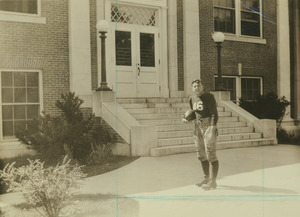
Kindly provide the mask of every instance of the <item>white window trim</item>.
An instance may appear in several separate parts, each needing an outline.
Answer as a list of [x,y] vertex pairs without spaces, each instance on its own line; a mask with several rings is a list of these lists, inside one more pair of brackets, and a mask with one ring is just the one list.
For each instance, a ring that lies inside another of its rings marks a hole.
[[1,78],[1,74],[3,71],[8,72],[38,72],[39,74],[39,99],[40,109],[40,113],[42,116],[42,111],[44,110],[43,103],[43,87],[42,76],[42,72],[41,70],[29,69],[31,70],[25,69],[27,70],[17,69],[16,70],[10,69],[0,69],[0,142],[14,141],[18,141],[18,139],[16,137],[15,139],[13,138],[3,139],[2,119],[2,93]]
[[30,14],[24,13],[12,12],[0,10],[0,21],[7,21],[18,22],[35,23],[46,24],[46,18],[41,16],[41,0],[37,0],[38,8],[38,13],[36,14]]
[[[236,84],[236,102],[239,102],[239,98],[241,98],[242,89],[241,86],[241,80],[242,78],[255,79],[259,79],[260,81],[260,94],[263,95],[263,79],[262,77],[254,76],[246,76],[240,75],[242,76],[226,75],[222,75],[222,78],[235,78]],[[214,78],[218,78],[218,75],[214,75]]]
[[[250,43],[267,44],[266,39],[263,39],[263,20],[261,16],[260,17],[260,36],[258,37],[253,36],[241,35],[241,7],[240,0],[235,0],[235,31],[236,29],[235,34],[231,33],[225,33],[224,31],[225,39],[225,40],[232,41],[243,42]],[[259,0],[260,9],[259,14],[262,14],[262,0]]]

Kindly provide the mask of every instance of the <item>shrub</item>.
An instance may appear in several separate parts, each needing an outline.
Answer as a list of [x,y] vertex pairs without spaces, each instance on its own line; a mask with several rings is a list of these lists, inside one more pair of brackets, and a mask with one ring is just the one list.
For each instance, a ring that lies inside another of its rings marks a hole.
[[108,146],[104,148],[110,148],[109,144],[114,141],[109,132],[102,127],[97,126],[95,122],[95,117],[92,113],[89,116],[85,117],[80,107],[83,103],[83,100],[76,96],[71,92],[66,95],[62,94],[61,99],[56,101],[56,106],[61,110],[61,115],[57,117],[52,117],[49,115],[45,114],[38,119],[28,123],[27,129],[17,133],[17,137],[30,148],[34,149],[41,154],[41,157],[46,160],[54,157],[59,160],[62,155],[67,154],[79,162],[84,164],[88,159],[93,149],[91,148],[97,146]]
[[281,144],[291,144],[300,145],[300,136],[298,135],[294,135],[294,133],[289,133],[285,130],[281,128],[277,131],[277,133],[278,143]]
[[270,93],[264,96],[259,96],[256,101],[250,102],[241,98],[239,101],[241,107],[260,119],[272,119],[276,120],[277,124],[277,129],[279,129],[283,118],[285,114],[286,110],[286,107],[291,104],[290,103],[284,96],[280,98],[274,93]]
[[[1,177],[0,178],[0,194],[2,194],[6,193],[6,186]],[[4,162],[1,158],[0,160],[0,169],[1,171],[4,167]]]
[[49,217],[58,217],[63,212],[73,213],[75,211],[72,207],[72,199],[75,193],[75,189],[79,187],[79,180],[86,175],[81,172],[81,167],[76,164],[71,164],[70,160],[65,156],[61,164],[59,164],[53,167],[44,168],[44,162],[40,162],[40,160],[29,160],[29,165],[24,166],[17,168],[15,166],[15,162],[6,165],[4,169],[0,173],[0,177],[9,185],[8,191],[21,192],[29,204],[33,205],[38,212],[42,215],[45,215]]

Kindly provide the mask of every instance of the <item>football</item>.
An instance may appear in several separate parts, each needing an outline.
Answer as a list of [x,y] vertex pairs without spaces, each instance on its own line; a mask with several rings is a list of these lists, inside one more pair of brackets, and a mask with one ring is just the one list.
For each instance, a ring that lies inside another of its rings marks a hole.
[[186,111],[183,117],[185,119],[189,121],[192,121],[196,119],[196,115],[194,110],[189,109],[189,110]]

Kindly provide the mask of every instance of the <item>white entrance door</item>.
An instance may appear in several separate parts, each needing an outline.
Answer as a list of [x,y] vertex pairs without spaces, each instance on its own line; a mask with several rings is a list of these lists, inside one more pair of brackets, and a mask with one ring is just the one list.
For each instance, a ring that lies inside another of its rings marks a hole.
[[159,84],[159,73],[158,30],[154,27],[147,27],[136,25],[119,24],[115,31],[114,38],[115,45],[116,89],[117,97],[158,97],[160,93]]

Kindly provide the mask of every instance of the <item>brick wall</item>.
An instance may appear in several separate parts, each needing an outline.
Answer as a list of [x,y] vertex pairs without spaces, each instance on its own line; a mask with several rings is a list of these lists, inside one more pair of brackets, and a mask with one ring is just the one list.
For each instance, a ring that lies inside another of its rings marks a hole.
[[[264,93],[272,92],[272,91],[276,92],[277,74],[277,66],[276,62],[277,58],[277,40],[276,36],[277,32],[276,19],[276,0],[264,0],[263,3],[264,14],[263,27],[263,37],[268,42],[265,44],[261,44],[229,41],[225,41],[222,45],[222,50],[221,54],[222,58],[222,74],[227,75],[238,75],[238,63],[242,63],[242,75],[262,76],[264,83]],[[214,30],[213,21],[213,1],[209,0],[199,0],[200,26],[200,48],[201,74],[203,82],[207,90],[214,90],[214,83],[213,76],[217,74],[217,50],[211,36]]]
[[96,16],[96,0],[90,0],[90,31],[91,49],[91,65],[92,83],[92,89],[94,90],[98,88],[99,86],[98,82],[97,67],[97,33],[98,35],[96,28],[97,19]]
[[183,91],[184,89],[184,68],[183,57],[184,53],[183,46],[183,4],[182,0],[177,0],[177,40],[178,46],[177,44],[178,56],[178,89],[179,91]]
[[69,60],[68,27],[68,0],[41,0],[41,16],[46,18],[46,24],[27,23],[21,22],[0,21],[0,43],[1,47],[0,52],[0,68],[5,69],[37,69],[42,71],[43,79],[44,111],[52,113],[58,112],[54,105],[56,100],[60,98],[60,94],[69,91]]

